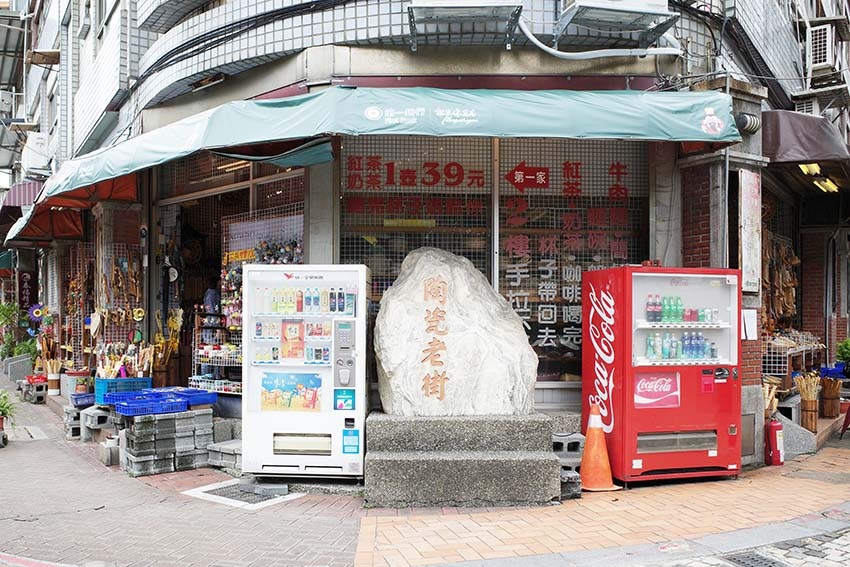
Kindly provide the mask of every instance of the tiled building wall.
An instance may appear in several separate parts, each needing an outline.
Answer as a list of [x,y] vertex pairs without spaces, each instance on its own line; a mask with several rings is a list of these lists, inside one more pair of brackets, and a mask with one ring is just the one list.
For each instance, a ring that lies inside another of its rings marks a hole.
[[122,14],[126,14],[126,10],[116,10],[102,32],[101,38],[97,38],[97,30],[93,24],[85,41],[80,43],[79,86],[74,98],[74,149],[79,148],[87,139],[92,129],[119,92],[122,87],[122,66],[126,70],[126,61],[121,57],[124,47],[121,42],[123,33],[121,22]]
[[727,9],[732,11],[732,15],[739,21],[760,54],[776,77],[784,78],[781,83],[787,92],[792,93],[802,90],[804,86],[804,80],[789,80],[789,78],[800,77],[805,69],[797,40],[794,33],[794,20],[788,3],[775,0],[726,0]]
[[[187,52],[183,47],[190,41],[215,32],[226,25],[259,15],[305,3],[291,0],[230,0],[210,3],[186,16],[184,20],[161,35],[144,55],[140,65],[141,82],[139,103],[144,109],[189,92],[191,83],[217,72],[230,76],[310,47],[329,44],[364,45],[380,44],[404,46],[409,45],[408,2],[400,0],[361,0],[347,3],[332,9],[288,17],[282,16],[265,25],[245,32],[207,50],[201,50],[187,58],[153,71],[154,65],[173,50]],[[430,24],[419,31],[419,45],[434,43],[445,45],[499,45],[504,43],[503,24],[495,22],[440,25]],[[556,0],[525,0],[522,14],[538,37],[546,43],[550,38],[560,2]],[[599,32],[571,27],[560,48],[569,50],[569,45],[591,45],[603,43]],[[518,32],[516,45],[526,44],[525,38]],[[151,0],[143,0],[144,9],[148,11]]]

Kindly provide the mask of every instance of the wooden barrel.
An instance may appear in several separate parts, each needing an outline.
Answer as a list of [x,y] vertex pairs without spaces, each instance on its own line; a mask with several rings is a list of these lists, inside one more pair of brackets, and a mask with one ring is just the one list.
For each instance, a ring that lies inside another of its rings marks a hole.
[[838,394],[830,394],[823,392],[820,402],[820,408],[821,416],[825,418],[837,418],[840,414],[840,399]]
[[58,373],[54,374],[52,373],[47,375],[48,381],[48,396],[59,396],[61,393],[61,374]]
[[818,404],[818,400],[801,400],[801,412],[800,425],[806,429],[813,433],[817,433]]

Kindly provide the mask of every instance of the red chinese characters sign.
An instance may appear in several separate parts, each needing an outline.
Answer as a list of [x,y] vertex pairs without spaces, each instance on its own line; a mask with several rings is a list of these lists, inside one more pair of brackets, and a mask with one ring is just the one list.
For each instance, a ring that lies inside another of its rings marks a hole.
[[437,187],[476,189],[484,188],[486,184],[485,169],[471,168],[458,161],[423,161],[419,163],[401,162],[378,155],[348,155],[346,159],[343,189],[347,191],[380,191],[396,189],[425,189]]

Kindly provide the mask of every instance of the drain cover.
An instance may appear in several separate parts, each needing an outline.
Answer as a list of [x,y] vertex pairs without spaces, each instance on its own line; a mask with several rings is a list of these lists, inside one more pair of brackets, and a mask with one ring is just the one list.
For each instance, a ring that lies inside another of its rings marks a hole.
[[280,497],[277,495],[267,495],[251,493],[242,491],[237,483],[233,485],[226,486],[203,492],[206,494],[216,496],[233,500],[247,504],[256,504],[268,501]]
[[723,556],[723,559],[734,565],[737,565],[743,567],[789,567],[789,564],[752,552],[748,552],[744,553]]

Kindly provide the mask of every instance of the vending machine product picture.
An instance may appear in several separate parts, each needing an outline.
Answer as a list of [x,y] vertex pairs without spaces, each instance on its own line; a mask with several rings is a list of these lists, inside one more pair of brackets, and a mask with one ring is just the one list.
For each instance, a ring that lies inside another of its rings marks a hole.
[[243,269],[243,315],[242,472],[261,476],[340,477],[362,477],[365,448],[364,432],[368,387],[366,380],[366,326],[371,275],[365,265],[245,265]]
[[741,384],[739,380],[741,296],[738,270],[669,268],[626,266],[583,273],[582,295],[583,315],[583,432],[587,426],[590,403],[600,406],[613,478],[626,482],[687,477],[739,475],[741,463]]

